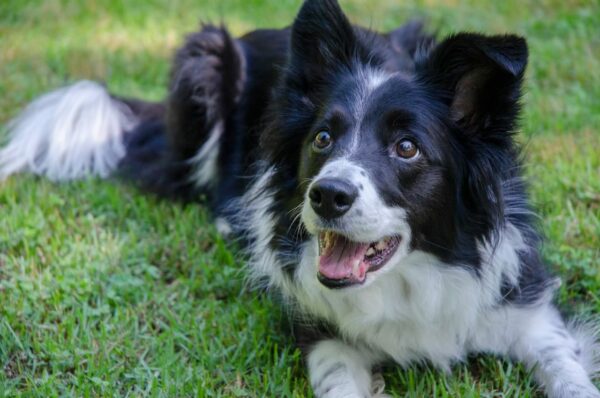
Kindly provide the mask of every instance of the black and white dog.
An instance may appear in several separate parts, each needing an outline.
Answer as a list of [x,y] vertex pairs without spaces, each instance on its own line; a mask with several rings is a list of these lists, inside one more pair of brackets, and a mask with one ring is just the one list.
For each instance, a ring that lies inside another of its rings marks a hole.
[[116,172],[161,195],[187,200],[206,198],[214,212],[220,230],[241,235],[250,252],[250,275],[280,293],[296,320],[295,334],[305,351],[312,387],[318,397],[381,397],[384,383],[372,373],[382,363],[394,361],[402,366],[423,360],[445,370],[471,353],[490,353],[511,357],[531,367],[549,397],[600,397],[591,379],[599,370],[600,348],[593,325],[566,324],[551,301],[559,282],[548,274],[539,253],[540,240],[528,202],[514,135],[528,50],[524,39],[513,35],[495,36],[461,33],[437,42],[415,21],[384,35],[351,25],[335,0],[306,0],[291,29],[256,31],[234,40],[224,28],[208,26],[190,36],[175,57],[168,97],[162,104],[113,97],[98,83],[84,82],[50,93],[33,102],[11,126],[11,140],[0,152],[0,179],[24,170],[62,180]]

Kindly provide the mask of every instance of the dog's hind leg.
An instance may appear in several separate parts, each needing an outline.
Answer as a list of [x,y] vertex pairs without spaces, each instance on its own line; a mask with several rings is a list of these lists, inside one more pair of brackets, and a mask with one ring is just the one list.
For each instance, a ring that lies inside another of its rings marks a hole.
[[[198,32],[189,35],[184,44],[176,53],[171,71],[169,90],[166,102],[166,114],[160,125],[146,126],[140,131],[134,131],[129,142],[128,155],[123,162],[124,173],[143,188],[161,196],[192,201],[197,200],[201,194],[210,195],[219,175],[218,159],[222,140],[227,128],[227,121],[242,90],[243,74],[243,56],[236,41],[232,39],[224,28],[206,25]],[[164,130],[164,136],[155,135],[163,141],[157,144],[155,139],[149,140],[147,136],[153,130]],[[163,146],[160,154],[151,148]]]
[[235,40],[231,38],[225,29],[205,25],[201,31],[188,36],[185,45],[177,52],[172,70],[167,105],[167,127],[169,144],[176,158],[188,160],[191,164],[191,173],[190,177],[195,185],[201,188],[214,183],[218,175],[217,164],[221,140],[226,128],[227,119],[239,98],[243,87],[244,58]]

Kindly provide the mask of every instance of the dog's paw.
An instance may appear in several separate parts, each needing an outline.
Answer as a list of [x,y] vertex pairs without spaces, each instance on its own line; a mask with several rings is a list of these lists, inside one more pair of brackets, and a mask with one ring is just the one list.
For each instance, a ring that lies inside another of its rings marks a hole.
[[384,393],[385,387],[385,382],[382,373],[374,373],[373,376],[371,386],[371,398],[391,398],[391,396]]

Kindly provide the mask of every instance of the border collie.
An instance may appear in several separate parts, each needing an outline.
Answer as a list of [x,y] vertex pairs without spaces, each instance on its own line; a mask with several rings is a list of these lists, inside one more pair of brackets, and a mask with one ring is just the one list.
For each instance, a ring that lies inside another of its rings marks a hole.
[[548,396],[564,398],[600,397],[591,379],[600,369],[600,347],[594,325],[564,321],[552,301],[559,281],[548,273],[540,255],[540,239],[528,201],[514,135],[528,53],[525,39],[513,35],[491,36],[463,32],[438,41],[414,21],[384,35],[351,25],[335,0],[306,0],[290,29],[258,30],[234,40],[223,27],[207,26],[189,36],[174,58],[167,99],[160,104],[116,97],[94,82],[80,82],[38,98],[9,127],[12,137],[0,153],[0,179],[25,170],[57,181],[116,173],[165,197],[209,202],[221,232],[239,235],[249,251],[249,273],[259,284],[280,293],[287,308],[294,314],[294,333],[305,354],[312,387],[317,397],[367,397],[383,395],[383,382],[373,371],[390,360],[403,366],[424,361],[444,370],[475,352],[508,356],[530,367]]

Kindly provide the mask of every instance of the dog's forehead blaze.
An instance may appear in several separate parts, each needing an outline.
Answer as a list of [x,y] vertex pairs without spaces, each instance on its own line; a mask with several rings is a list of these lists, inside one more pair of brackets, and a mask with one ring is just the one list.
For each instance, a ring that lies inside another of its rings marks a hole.
[[423,102],[420,97],[421,93],[407,75],[398,73],[387,73],[373,68],[347,76],[339,82],[328,99],[317,112],[317,119],[323,119],[334,124],[339,120],[356,128],[366,123],[380,120],[391,113],[408,115],[415,112],[417,104]]

